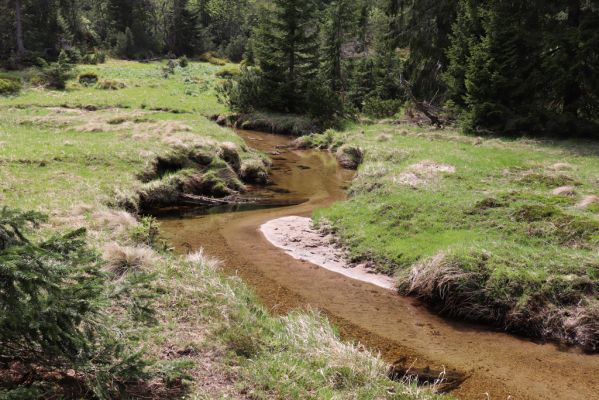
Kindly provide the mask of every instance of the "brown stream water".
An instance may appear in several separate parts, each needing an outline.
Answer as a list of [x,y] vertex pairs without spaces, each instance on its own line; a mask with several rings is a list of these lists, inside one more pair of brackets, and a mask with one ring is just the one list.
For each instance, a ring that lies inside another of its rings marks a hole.
[[464,373],[469,377],[453,394],[462,399],[561,399],[599,399],[599,356],[583,354],[575,349],[565,349],[553,344],[541,344],[476,325],[457,322],[438,317],[417,301],[367,283],[356,281],[291,257],[268,243],[259,231],[259,227],[269,220],[291,215],[310,216],[314,210],[344,199],[345,189],[353,177],[353,173],[339,169],[334,158],[329,153],[314,151],[293,151],[281,149],[290,143],[287,137],[254,132],[238,131],[251,148],[274,154],[272,179],[275,185],[270,192],[274,199],[302,204],[278,208],[237,210],[213,210],[207,215],[162,219],[162,231],[178,252],[184,252],[202,247],[211,255],[223,260],[224,270],[227,274],[239,276],[254,289],[264,304],[275,313],[284,313],[296,308],[309,307],[321,310],[338,326],[344,340],[356,340],[377,351],[390,363],[402,358],[417,367],[454,370]]

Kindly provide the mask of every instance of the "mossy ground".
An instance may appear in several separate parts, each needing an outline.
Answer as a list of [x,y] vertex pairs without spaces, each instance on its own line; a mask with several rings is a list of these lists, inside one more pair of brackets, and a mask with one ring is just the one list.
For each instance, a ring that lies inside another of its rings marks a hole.
[[350,199],[317,213],[317,220],[328,220],[355,258],[374,260],[381,272],[397,276],[403,292],[421,296],[436,305],[446,314],[479,321],[484,320],[521,333],[580,344],[589,350],[599,350],[599,217],[596,206],[581,206],[583,199],[596,194],[599,180],[599,143],[488,139],[464,136],[452,131],[432,131],[418,127],[377,124],[353,126],[344,132],[327,131],[323,134],[303,139],[300,144],[336,148],[343,143],[364,149],[365,160],[350,191]]
[[[214,74],[219,68],[208,64],[192,63],[164,80],[161,70],[162,63],[142,63],[111,61],[104,65],[80,68],[97,74],[100,80],[114,80],[125,84],[120,90],[104,90],[80,85],[76,79],[68,83],[66,91],[51,91],[26,85],[19,96],[0,97],[0,204],[15,208],[39,210],[51,215],[46,232],[83,227],[87,228],[90,242],[104,257],[108,271],[118,271],[118,277],[142,271],[154,277],[144,300],[154,309],[154,318],[142,324],[132,319],[126,309],[132,304],[115,304],[109,309],[127,328],[119,332],[120,337],[155,360],[166,381],[187,381],[186,390],[174,389],[150,382],[151,398],[252,398],[319,399],[348,398],[429,399],[438,397],[411,385],[390,381],[386,375],[386,365],[376,356],[355,346],[342,343],[333,328],[317,314],[297,312],[285,317],[271,317],[241,281],[223,277],[218,271],[217,262],[200,253],[185,257],[177,257],[164,250],[157,239],[151,222],[138,220],[125,211],[114,209],[122,200],[157,188],[168,197],[173,184],[185,186],[197,181],[183,178],[200,170],[205,183],[207,175],[218,184],[230,184],[233,180],[222,180],[223,175],[262,161],[262,156],[247,149],[233,131],[216,126],[203,117],[223,111],[213,94]],[[231,155],[231,148],[236,148],[239,159]]]

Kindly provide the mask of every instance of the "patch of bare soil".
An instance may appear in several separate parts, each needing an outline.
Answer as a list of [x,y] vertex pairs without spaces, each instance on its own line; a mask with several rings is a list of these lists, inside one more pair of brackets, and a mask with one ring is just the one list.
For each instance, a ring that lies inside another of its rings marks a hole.
[[388,276],[376,273],[365,264],[357,264],[350,262],[345,251],[336,244],[333,236],[315,229],[310,218],[291,216],[269,221],[261,226],[260,230],[269,242],[275,246],[282,249],[293,258],[306,261],[356,280],[367,282],[386,289],[394,290],[396,286],[394,279]]

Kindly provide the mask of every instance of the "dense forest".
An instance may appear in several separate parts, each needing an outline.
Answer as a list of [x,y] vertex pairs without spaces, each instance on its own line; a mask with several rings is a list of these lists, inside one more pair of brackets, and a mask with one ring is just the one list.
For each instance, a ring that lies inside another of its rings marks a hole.
[[245,111],[255,108],[306,114],[328,119],[340,115],[355,115],[357,111],[383,118],[395,114],[408,100],[436,123],[459,120],[467,131],[519,134],[591,135],[599,109],[599,2],[595,0],[574,0],[517,2],[508,0],[476,1],[472,0],[428,1],[389,0],[370,1],[228,0],[11,0],[3,3],[1,15],[0,54],[5,65],[13,68],[36,61],[38,57],[56,58],[63,49],[76,61],[95,62],[103,59],[102,51],[125,59],[149,59],[162,56],[196,56],[212,51],[234,62],[244,61],[243,73],[222,90],[231,108]]

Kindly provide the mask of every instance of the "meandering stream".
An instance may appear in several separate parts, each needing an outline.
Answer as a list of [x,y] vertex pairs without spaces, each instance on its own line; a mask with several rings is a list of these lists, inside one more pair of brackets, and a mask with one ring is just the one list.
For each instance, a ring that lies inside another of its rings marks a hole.
[[357,340],[380,353],[389,363],[401,359],[420,367],[455,370],[467,374],[468,378],[453,394],[463,399],[506,399],[511,395],[513,399],[599,399],[599,355],[586,355],[574,349],[565,349],[553,344],[540,344],[479,326],[446,320],[433,314],[417,301],[364,282],[357,281],[293,258],[271,245],[259,232],[260,226],[270,220],[290,215],[309,216],[314,210],[345,198],[345,188],[353,177],[353,173],[338,168],[334,157],[327,153],[315,151],[290,151],[282,148],[290,143],[288,138],[264,133],[238,131],[250,147],[273,154],[273,187],[268,191],[273,198],[301,204],[277,208],[238,210],[213,210],[206,215],[162,219],[162,231],[178,252],[184,252],[202,247],[210,254],[223,260],[226,273],[239,276],[256,291],[263,303],[277,313],[284,313],[297,307],[311,307],[323,310],[338,327],[345,340]]

